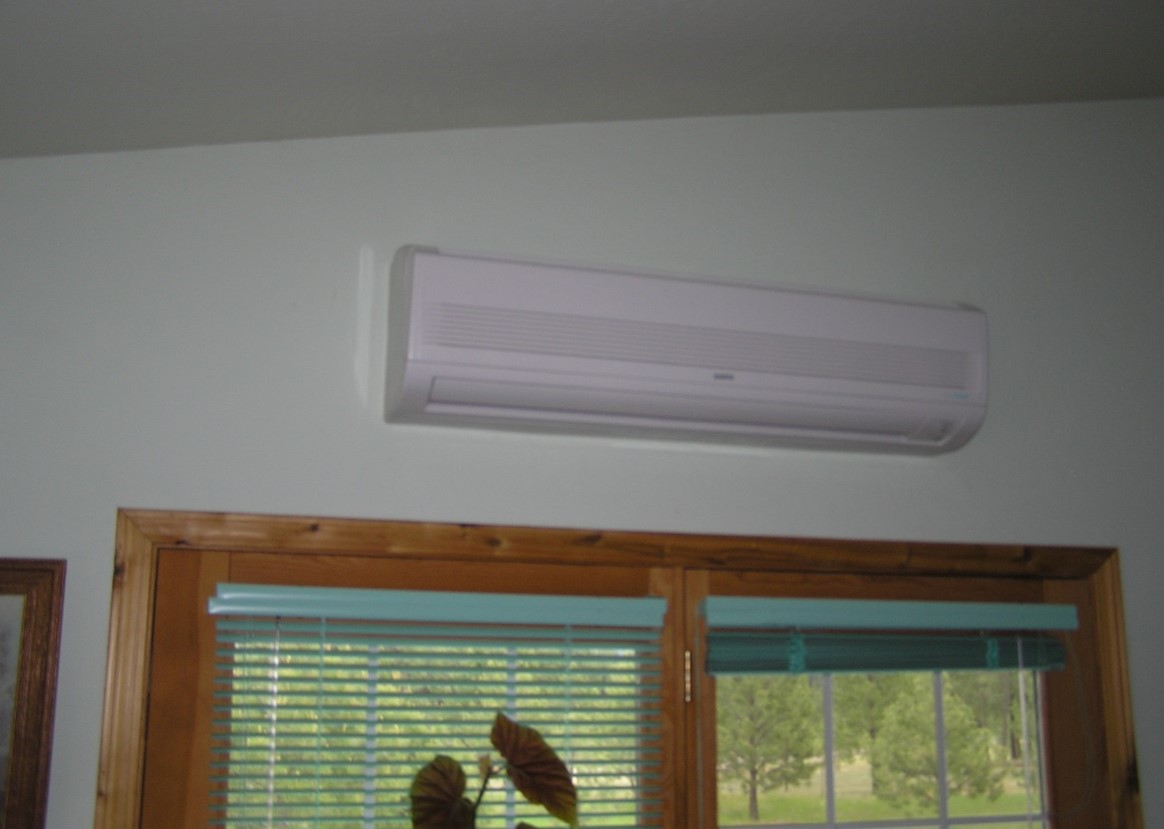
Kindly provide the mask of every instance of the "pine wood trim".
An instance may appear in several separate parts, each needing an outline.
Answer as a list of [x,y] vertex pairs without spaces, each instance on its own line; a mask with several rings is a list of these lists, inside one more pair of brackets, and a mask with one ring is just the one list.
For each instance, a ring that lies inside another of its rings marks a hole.
[[906,575],[972,575],[1071,579],[1086,578],[1102,567],[1112,551],[1107,548],[781,538],[455,524],[281,516],[127,510],[122,514],[155,545],[204,549],[268,551],[290,554],[340,553],[377,556],[422,556],[427,559],[462,558],[467,552],[483,559],[510,561],[561,561],[564,556],[591,564],[635,566],[680,566],[707,569],[743,569],[771,571]]
[[[229,553],[220,551],[186,555],[169,549],[158,556],[156,594],[166,600],[156,602],[154,640],[159,656],[151,660],[149,706],[143,767],[141,826],[175,827],[174,814],[187,816],[183,825],[206,827],[209,783],[206,772],[210,766],[211,748],[210,744],[215,644],[214,623],[204,610],[218,583],[231,580]],[[157,669],[164,664],[169,670]]]
[[686,806],[692,818],[688,826],[711,827],[716,826],[716,804],[714,775],[715,759],[707,747],[714,744],[716,728],[714,694],[710,693],[709,678],[699,666],[704,662],[706,654],[700,647],[706,640],[706,626],[699,610],[699,601],[710,593],[708,570],[692,570],[685,573],[683,595],[683,633],[686,649],[692,654],[693,670],[691,700],[685,707],[685,730],[690,736],[686,759],[688,768],[696,774],[696,784],[689,787],[686,796]]
[[1138,827],[1143,825],[1141,790],[1135,745],[1132,710],[1132,702],[1122,595],[1122,585],[1118,557],[1112,555],[1090,581],[1096,594],[1099,670],[1103,691],[1104,707],[1108,709],[1106,734],[1108,755],[1115,759],[1116,766],[1108,781],[1114,819],[1112,825],[1119,827]]
[[1060,684],[1059,704],[1047,713],[1057,723],[1049,738],[1075,741],[1086,761],[1065,767],[1055,765],[1055,754],[1051,757],[1052,809],[1064,816],[1056,825],[1087,827],[1096,826],[1133,829],[1143,826],[1142,802],[1137,764],[1118,557],[1113,554],[1089,580],[1045,583],[1047,601],[1075,603],[1080,610],[1080,626],[1075,647],[1081,653],[1077,660],[1090,668],[1081,676],[1072,676],[1070,671],[1051,680]]
[[[122,510],[118,514],[105,699],[95,829],[129,829],[140,826],[149,674],[158,557],[161,550],[219,551],[326,557],[337,555],[382,558],[561,563],[580,565],[831,574],[849,579],[863,575],[904,577],[1025,578],[1063,585],[1065,594],[1084,585],[1095,601],[1104,700],[1100,708],[1107,757],[1119,760],[1105,765],[1104,789],[1113,805],[1111,827],[1142,827],[1135,766],[1117,552],[1106,548],[793,539],[423,523],[135,510]],[[688,800],[675,825],[693,824],[697,805]]]
[[118,514],[111,605],[111,611],[101,748],[99,761],[95,829],[126,829],[139,825],[148,687],[148,664],[152,643],[154,581],[158,547],[155,536],[142,529],[131,514],[123,511]]
[[[683,698],[684,639],[681,629],[673,617],[665,620],[662,645],[663,663],[663,676],[675,680],[663,683],[663,733],[671,749],[663,759],[662,779],[665,792],[682,792],[684,788],[685,772],[688,754],[684,718],[686,713]],[[682,605],[682,572],[673,568],[651,568],[649,580],[649,594],[666,598],[670,614],[678,613]],[[685,812],[686,804],[680,796],[664,798],[663,825],[667,827],[682,827],[691,825]]]

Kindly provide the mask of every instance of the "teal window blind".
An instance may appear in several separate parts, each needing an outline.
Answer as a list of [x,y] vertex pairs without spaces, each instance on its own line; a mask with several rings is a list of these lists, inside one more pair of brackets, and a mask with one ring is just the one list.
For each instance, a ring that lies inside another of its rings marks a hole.
[[[488,738],[496,711],[539,730],[575,775],[581,822],[616,827],[661,827],[662,771],[660,628],[666,603],[661,599],[356,590],[223,584],[209,603],[217,628],[211,778],[213,827],[411,827],[408,790],[417,771],[439,753],[456,758],[471,776],[467,796],[474,798],[476,757],[493,751]],[[509,826],[523,820],[549,827],[555,820],[495,779],[478,812],[478,829]]]
[[807,599],[712,596],[705,599],[702,609],[707,625],[707,669],[710,674],[787,673],[819,673],[1029,669],[1048,670],[1064,667],[1065,647],[1050,632],[1071,630],[1077,626],[1075,607],[1067,605]]

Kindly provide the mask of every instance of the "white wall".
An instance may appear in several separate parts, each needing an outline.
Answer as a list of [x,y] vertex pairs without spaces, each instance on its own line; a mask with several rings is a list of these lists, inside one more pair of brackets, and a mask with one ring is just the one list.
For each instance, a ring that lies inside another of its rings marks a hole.
[[[778,535],[1112,545],[1121,547],[1148,825],[1164,825],[1164,666],[1158,656],[1164,609],[1156,594],[1164,579],[1164,462],[1160,360],[1164,350],[1164,101],[1117,104],[737,118],[493,130],[4,161],[0,173],[0,557],[67,557],[69,566],[49,827],[75,829],[92,821],[115,511],[120,506]],[[950,456],[926,459],[504,435],[384,425],[379,412],[384,273],[397,246],[412,243],[869,291],[925,300],[971,302],[989,312],[993,364],[988,422],[969,446]],[[372,342],[371,366],[358,356]]]

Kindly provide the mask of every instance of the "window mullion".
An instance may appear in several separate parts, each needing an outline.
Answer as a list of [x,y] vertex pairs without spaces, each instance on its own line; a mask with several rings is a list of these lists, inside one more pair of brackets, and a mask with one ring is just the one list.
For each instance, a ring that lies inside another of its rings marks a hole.
[[278,756],[278,725],[281,647],[281,626],[276,623],[271,661],[269,691],[270,695],[270,705],[268,711],[268,755],[266,801],[268,823],[273,825],[276,784],[276,767]]
[[314,735],[315,750],[314,797],[313,809],[315,820],[319,819],[323,806],[323,792],[325,776],[323,757],[328,749],[326,731],[327,713],[324,706],[327,647],[327,619],[321,619],[319,626],[315,670],[315,712]]
[[933,672],[934,725],[936,752],[936,776],[939,826],[944,828],[949,826],[949,798],[947,748],[947,734],[945,726],[942,672]]
[[370,644],[367,669],[365,706],[364,773],[363,788],[364,796],[363,824],[370,829],[375,825],[375,805],[377,789],[378,760],[377,753],[379,747],[378,730],[377,704],[380,682],[381,650],[377,643]]

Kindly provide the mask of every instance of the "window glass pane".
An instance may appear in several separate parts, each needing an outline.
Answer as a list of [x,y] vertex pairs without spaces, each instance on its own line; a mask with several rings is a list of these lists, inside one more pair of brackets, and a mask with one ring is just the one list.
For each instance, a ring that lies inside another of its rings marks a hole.
[[1043,827],[1040,676],[1037,672],[987,671],[979,672],[721,676],[716,680],[718,826],[866,826],[877,823],[939,829],[977,825],[979,816],[995,827]]
[[760,824],[819,823],[826,819],[826,799],[822,769],[823,735],[821,677],[783,675],[722,677],[716,683],[717,729],[718,816],[720,826]]
[[847,821],[930,817],[938,814],[937,756],[935,739],[933,677],[928,673],[889,673],[885,674],[847,674],[833,676],[834,723],[836,747],[834,766],[837,783],[837,819]]
[[1038,815],[1043,812],[1038,677],[1034,672],[1005,671],[1001,672],[961,672],[943,675],[943,707],[946,737],[948,786],[950,794],[949,813],[953,816]]

